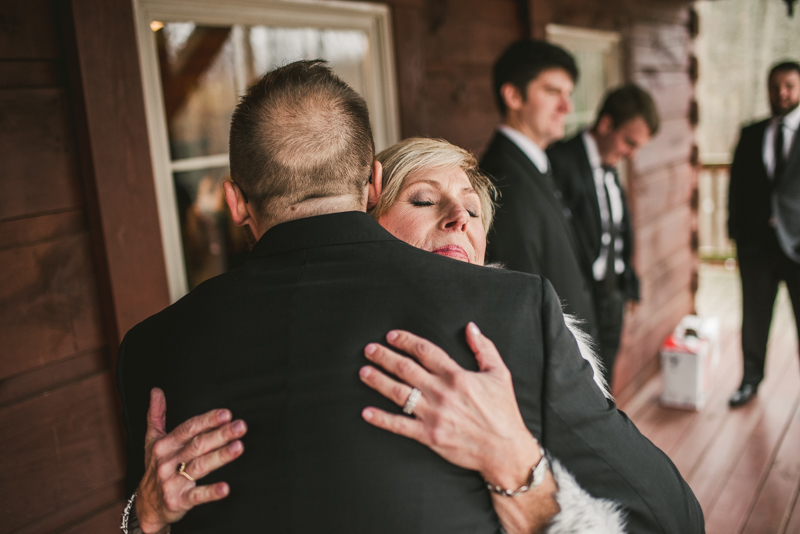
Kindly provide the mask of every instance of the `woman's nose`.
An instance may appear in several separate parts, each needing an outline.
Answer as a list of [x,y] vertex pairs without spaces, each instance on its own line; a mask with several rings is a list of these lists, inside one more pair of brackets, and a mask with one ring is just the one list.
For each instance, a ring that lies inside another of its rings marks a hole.
[[453,204],[450,209],[450,211],[444,221],[444,228],[449,230],[462,231],[466,231],[470,216],[467,210],[459,204]]

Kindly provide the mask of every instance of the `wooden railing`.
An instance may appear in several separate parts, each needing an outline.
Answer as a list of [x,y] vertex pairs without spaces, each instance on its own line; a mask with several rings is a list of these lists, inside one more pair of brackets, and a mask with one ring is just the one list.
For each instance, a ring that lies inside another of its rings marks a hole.
[[701,258],[708,259],[722,259],[735,256],[735,247],[733,242],[729,239],[727,230],[729,173],[730,164],[703,164],[698,177],[698,192],[699,196],[698,217],[699,251]]

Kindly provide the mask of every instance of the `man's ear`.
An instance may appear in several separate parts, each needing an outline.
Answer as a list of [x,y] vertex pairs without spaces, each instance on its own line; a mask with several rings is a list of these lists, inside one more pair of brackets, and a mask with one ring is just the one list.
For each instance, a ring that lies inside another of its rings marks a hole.
[[382,192],[382,166],[380,162],[376,160],[373,164],[372,171],[372,178],[371,183],[368,184],[367,203],[367,210],[371,209],[376,206]]
[[251,213],[249,207],[252,206],[245,201],[243,192],[235,182],[229,181],[225,181],[223,184],[225,195],[225,199],[231,214],[232,219],[235,225],[240,226],[248,226],[255,239],[259,239],[261,233],[258,225]]
[[524,102],[523,96],[517,87],[513,83],[507,82],[500,87],[500,94],[508,110],[518,110]]
[[603,114],[598,118],[596,123],[595,130],[598,134],[604,136],[609,134],[615,130],[612,118],[609,114]]

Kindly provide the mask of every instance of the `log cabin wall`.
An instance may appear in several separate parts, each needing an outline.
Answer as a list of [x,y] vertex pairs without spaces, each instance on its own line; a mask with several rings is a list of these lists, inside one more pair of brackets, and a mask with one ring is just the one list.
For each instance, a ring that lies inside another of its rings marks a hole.
[[117,524],[123,469],[120,435],[107,339],[103,323],[85,196],[82,183],[65,57],[55,5],[43,0],[4,2],[0,10],[0,141],[3,169],[0,186],[0,353],[0,502],[3,509],[0,532],[56,532],[74,527],[81,532],[101,531]]
[[0,359],[0,533],[113,532],[118,528],[123,496],[124,461],[113,368],[121,333],[168,303],[146,133],[131,5],[126,0],[95,1],[14,0],[0,3],[0,152],[4,165],[0,181]]
[[652,93],[658,105],[663,123],[657,136],[642,150],[628,172],[629,196],[636,233],[635,263],[642,282],[642,303],[627,316],[615,379],[615,394],[631,390],[658,369],[658,350],[662,341],[684,315],[693,311],[697,277],[696,182],[694,130],[697,114],[694,91],[692,40],[697,24],[688,2],[661,0],[642,2],[630,0],[559,0],[497,1],[392,0],[403,136],[424,135],[441,137],[480,154],[484,149],[499,119],[491,89],[491,66],[508,44],[527,35],[544,38],[547,23],[619,32],[621,36],[625,79],[638,83]]

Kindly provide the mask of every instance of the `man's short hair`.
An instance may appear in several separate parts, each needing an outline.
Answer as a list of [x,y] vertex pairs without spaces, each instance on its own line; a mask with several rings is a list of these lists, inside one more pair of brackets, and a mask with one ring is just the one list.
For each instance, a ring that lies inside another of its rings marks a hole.
[[271,221],[271,213],[310,198],[351,195],[360,200],[374,159],[374,147],[367,106],[363,98],[333,73],[324,60],[307,60],[292,63],[267,73],[249,89],[236,108],[232,117],[230,135],[230,176],[239,186],[265,222]]
[[784,61],[774,65],[770,70],[768,77],[768,80],[771,80],[773,75],[778,72],[796,71],[800,76],[800,63],[793,61]]
[[658,110],[654,100],[648,92],[636,84],[631,83],[608,92],[602,105],[597,115],[597,120],[606,115],[610,117],[614,129],[637,117],[641,117],[648,126],[651,136],[656,134],[660,126],[660,120]]
[[551,69],[561,69],[567,72],[573,82],[577,84],[579,73],[573,56],[560,47],[540,40],[520,40],[509,46],[495,63],[493,71],[493,87],[498,108],[502,116],[506,115],[507,109],[501,94],[501,87],[506,83],[511,83],[519,90],[524,101],[528,84],[539,76],[543,71]]

